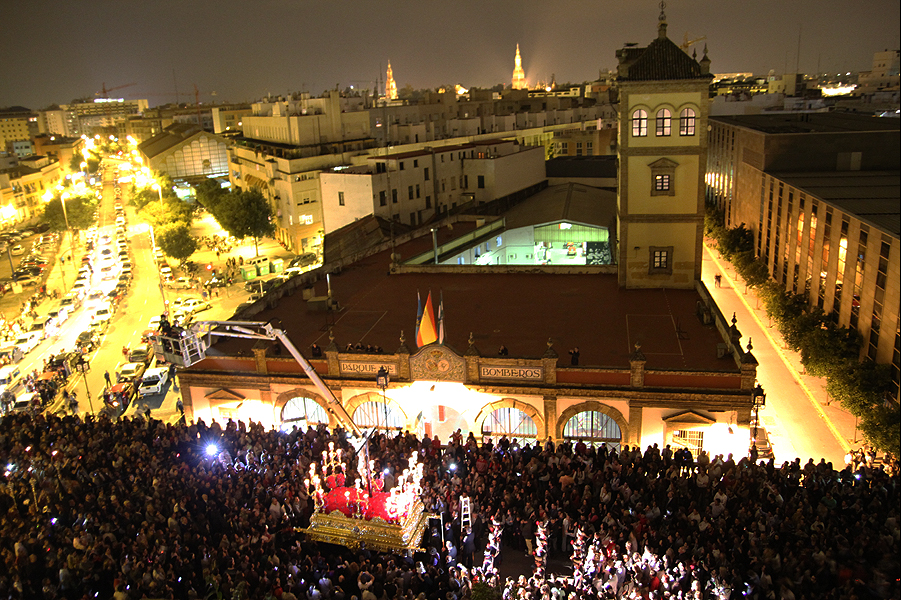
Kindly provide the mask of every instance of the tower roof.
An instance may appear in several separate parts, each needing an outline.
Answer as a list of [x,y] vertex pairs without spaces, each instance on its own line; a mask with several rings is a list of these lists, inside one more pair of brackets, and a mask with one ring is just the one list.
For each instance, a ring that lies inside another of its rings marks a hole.
[[[617,79],[623,81],[649,81],[695,79],[712,79],[712,75],[705,71],[700,64],[666,36],[666,25],[665,16],[661,13],[658,29],[658,37],[645,48],[626,47],[615,52],[620,62]],[[705,60],[709,63],[705,53]]]

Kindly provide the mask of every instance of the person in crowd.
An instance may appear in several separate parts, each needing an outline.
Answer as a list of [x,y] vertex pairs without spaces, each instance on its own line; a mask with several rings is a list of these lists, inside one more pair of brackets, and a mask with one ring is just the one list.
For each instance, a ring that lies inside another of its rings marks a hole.
[[[400,473],[413,450],[418,451],[425,467],[422,488],[424,506],[439,508],[451,530],[426,537],[427,552],[407,555],[316,544],[297,530],[307,525],[313,510],[302,479],[330,442],[352,457],[354,452],[344,432],[321,427],[283,432],[250,422],[168,424],[158,420],[14,413],[0,419],[0,463],[6,466],[0,505],[0,598],[178,598],[224,597],[257,600],[268,598],[467,598],[474,580],[504,588],[505,598],[579,598],[805,599],[896,598],[899,594],[899,489],[897,461],[881,466],[865,458],[838,471],[824,460],[802,468],[801,460],[777,464],[690,453],[638,448],[587,444],[584,450],[566,439],[554,444],[504,438],[478,446],[455,436],[444,445],[435,437],[427,443],[408,432],[373,435],[368,452],[379,470]],[[497,571],[516,567],[501,563],[500,547],[525,547],[526,538],[534,543],[536,571],[504,583]],[[460,530],[460,496],[469,496],[474,526],[483,515],[489,531]],[[561,548],[572,553],[572,571],[555,572],[554,561],[564,558]],[[205,450],[213,443],[220,452],[211,458]]]

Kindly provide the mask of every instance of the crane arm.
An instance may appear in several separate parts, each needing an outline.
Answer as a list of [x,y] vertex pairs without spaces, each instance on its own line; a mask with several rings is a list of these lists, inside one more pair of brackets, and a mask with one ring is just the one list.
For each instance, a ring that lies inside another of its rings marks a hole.
[[336,416],[337,420],[350,428],[357,435],[363,434],[337,398],[311,365],[294,345],[283,330],[272,327],[269,323],[248,321],[202,321],[192,325],[181,337],[167,337],[157,334],[151,337],[155,354],[170,362],[184,366],[189,366],[204,358],[211,336],[231,337],[266,340],[277,340],[282,343],[327,401],[330,410]]

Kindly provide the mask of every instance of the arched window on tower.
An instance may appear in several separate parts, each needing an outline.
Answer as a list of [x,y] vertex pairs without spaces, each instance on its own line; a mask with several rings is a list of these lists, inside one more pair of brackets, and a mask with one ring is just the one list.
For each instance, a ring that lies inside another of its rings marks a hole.
[[656,117],[656,136],[671,136],[671,123],[672,115],[670,111],[664,108],[658,111]]
[[648,117],[648,113],[642,109],[637,109],[632,114],[632,133],[633,137],[647,137]]
[[696,112],[692,108],[684,108],[680,114],[680,136],[695,136]]

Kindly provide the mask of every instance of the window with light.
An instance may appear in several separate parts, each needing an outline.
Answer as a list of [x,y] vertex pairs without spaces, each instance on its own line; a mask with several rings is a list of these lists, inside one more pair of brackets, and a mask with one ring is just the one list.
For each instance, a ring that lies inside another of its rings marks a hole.
[[695,136],[696,116],[696,112],[690,108],[686,108],[681,111],[680,116],[680,136]]
[[671,135],[671,125],[672,113],[667,109],[661,109],[656,116],[656,135],[662,137]]
[[632,133],[633,137],[647,137],[648,117],[648,113],[642,109],[636,109],[632,115]]

